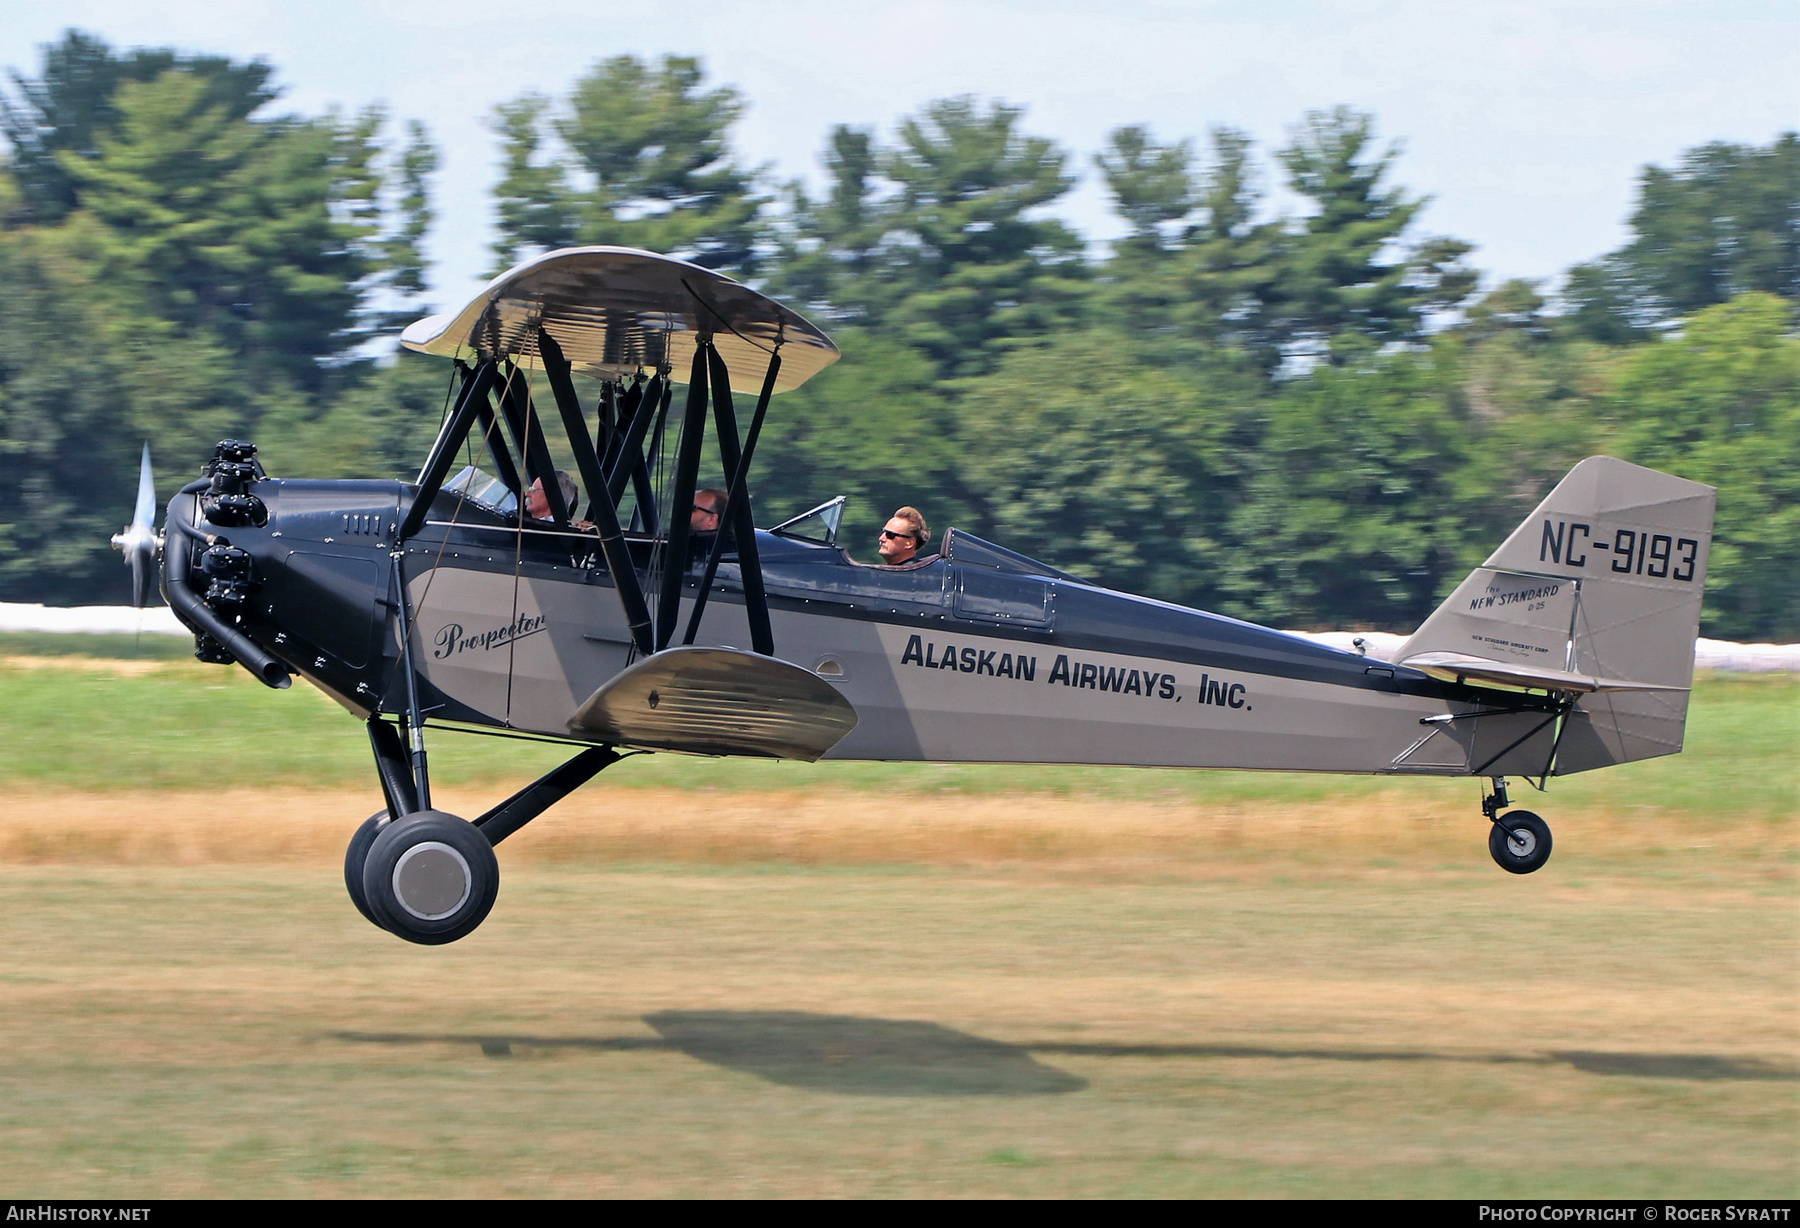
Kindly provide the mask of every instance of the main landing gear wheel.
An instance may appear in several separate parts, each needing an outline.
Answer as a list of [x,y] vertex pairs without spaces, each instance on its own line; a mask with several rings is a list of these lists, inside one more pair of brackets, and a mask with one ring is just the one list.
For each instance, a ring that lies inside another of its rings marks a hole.
[[1552,849],[1552,837],[1548,824],[1535,813],[1519,810],[1500,815],[1493,821],[1489,838],[1490,854],[1500,867],[1513,874],[1528,874],[1542,867],[1549,859]]
[[385,825],[374,838],[364,863],[363,888],[371,917],[379,926],[411,942],[429,945],[449,943],[466,936],[481,924],[493,906],[498,890],[499,867],[490,841],[475,826],[448,813],[422,810]]
[[385,820],[389,817],[385,809],[371,816],[356,830],[347,848],[344,867],[345,886],[352,902],[361,914],[373,924],[380,926],[369,906],[364,886],[364,872],[368,853]]

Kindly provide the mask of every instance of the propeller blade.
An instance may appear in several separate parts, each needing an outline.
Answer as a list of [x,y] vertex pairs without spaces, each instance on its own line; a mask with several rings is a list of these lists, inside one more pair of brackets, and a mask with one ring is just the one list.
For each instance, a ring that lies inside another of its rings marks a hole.
[[147,608],[152,583],[151,574],[153,561],[146,551],[134,551],[129,556],[129,561],[132,571],[133,595],[133,607],[140,610]]
[[146,441],[142,449],[139,483],[136,506],[132,523],[133,527],[153,528],[155,517],[155,492],[150,452]]
[[123,553],[126,564],[131,568],[133,581],[133,607],[140,609],[147,607],[151,590],[158,540],[155,530],[155,492],[149,447],[145,442],[141,457],[139,487],[132,523],[120,534],[111,536],[111,544]]

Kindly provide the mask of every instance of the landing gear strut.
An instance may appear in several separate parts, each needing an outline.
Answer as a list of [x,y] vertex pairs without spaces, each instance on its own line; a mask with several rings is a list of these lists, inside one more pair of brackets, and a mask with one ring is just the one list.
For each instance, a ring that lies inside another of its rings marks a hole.
[[1515,874],[1528,874],[1542,867],[1550,857],[1553,842],[1549,825],[1537,814],[1524,810],[1514,810],[1502,816],[1499,812],[1510,806],[1505,777],[1493,777],[1493,790],[1482,798],[1483,815],[1491,822],[1489,841],[1490,855],[1501,868]]
[[477,928],[489,913],[497,897],[499,870],[493,848],[563,797],[623,757],[608,747],[590,747],[472,822],[419,804],[421,788],[396,727],[376,717],[369,721],[371,740],[388,808],[369,817],[352,837],[345,858],[345,888],[359,911],[374,924],[408,941],[432,946],[458,940]]
[[373,713],[366,724],[387,809],[366,819],[351,839],[345,856],[345,887],[357,909],[374,924],[410,942],[433,945],[456,941],[479,927],[497,897],[499,871],[493,848],[564,796],[622,757],[609,746],[589,747],[471,823],[431,806],[424,728],[413,657],[409,608],[401,565],[402,550],[394,550],[392,580],[407,704],[398,726]]

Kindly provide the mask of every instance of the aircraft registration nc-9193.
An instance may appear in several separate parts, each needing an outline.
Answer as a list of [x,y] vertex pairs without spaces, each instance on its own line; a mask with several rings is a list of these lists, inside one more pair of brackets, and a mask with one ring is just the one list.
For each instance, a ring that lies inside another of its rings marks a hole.
[[[893,567],[855,562],[837,542],[842,496],[767,530],[753,525],[748,478],[772,396],[800,384],[839,357],[833,342],[797,313],[712,270],[631,248],[589,247],[551,252],[500,275],[463,309],[408,326],[402,345],[453,362],[460,379],[415,482],[269,478],[250,443],[228,440],[168,505],[161,539],[151,530],[149,497],[119,543],[141,573],[161,550],[161,590],[208,662],[237,662],[273,688],[300,674],[366,723],[386,807],[354,832],[344,863],[348,893],[371,922],[413,943],[450,943],[477,928],[497,898],[496,846],[559,799],[629,753],[958,762],[1075,763],[1481,777],[1491,856],[1507,871],[1529,874],[1550,856],[1551,831],[1535,813],[1509,808],[1508,776],[1546,779],[1681,750],[1715,503],[1713,488],[1601,456],[1582,461],[1387,662],[1210,613],[1112,591],[953,528],[936,554]],[[581,747],[567,762],[471,822],[433,808],[427,766],[427,729],[538,737]],[[718,532],[696,533],[689,524],[709,432],[728,488]],[[551,438],[580,475],[574,494],[557,468]],[[747,430],[740,432],[742,393],[755,389]]]

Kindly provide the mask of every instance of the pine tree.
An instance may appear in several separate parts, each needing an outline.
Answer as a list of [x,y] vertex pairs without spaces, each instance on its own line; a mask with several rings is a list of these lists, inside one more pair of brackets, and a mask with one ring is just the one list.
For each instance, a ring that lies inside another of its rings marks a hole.
[[1194,178],[1192,143],[1185,140],[1166,145],[1157,142],[1143,126],[1126,126],[1109,133],[1105,150],[1093,157],[1120,214],[1130,228],[1126,236],[1114,244],[1112,256],[1101,271],[1096,305],[1103,318],[1137,340],[1173,333],[1189,293],[1176,269],[1176,254],[1185,249],[1189,231],[1187,224],[1199,202],[1200,186]]
[[138,48],[119,55],[95,35],[69,30],[60,42],[45,47],[43,71],[35,79],[11,72],[17,98],[0,94],[0,130],[11,149],[9,171],[19,189],[11,212],[17,219],[42,224],[57,223],[80,205],[80,189],[63,156],[91,159],[98,155],[98,142],[121,118],[114,95],[125,82],[146,83],[174,71],[199,83],[204,109],[216,109],[230,119],[245,120],[278,97],[271,83],[273,68],[261,59],[240,64],[221,57],[183,54],[169,49]]
[[1270,321],[1270,307],[1287,248],[1287,233],[1280,220],[1256,220],[1262,196],[1250,158],[1251,142],[1244,132],[1219,126],[1211,131],[1212,157],[1196,195],[1202,213],[1184,234],[1184,249],[1173,267],[1179,290],[1173,317],[1184,337],[1241,352],[1266,370],[1279,363],[1282,338],[1274,333]]
[[88,158],[64,150],[57,158],[75,189],[79,206],[68,222],[69,240],[82,242],[103,267],[109,291],[177,334],[204,333],[242,357],[241,377],[257,388],[279,378],[306,389],[322,386],[320,360],[339,354],[352,342],[363,280],[377,269],[366,243],[374,236],[366,205],[373,192],[369,128],[326,121],[247,121],[211,104],[205,79],[172,70],[149,82],[125,81],[112,99],[119,116]]
[[688,259],[741,277],[755,272],[764,199],[758,192],[759,171],[739,165],[730,148],[729,131],[742,112],[742,101],[731,87],[704,89],[704,71],[698,58],[667,56],[653,66],[631,55],[605,60],[577,82],[564,108],[532,94],[502,106],[496,116],[505,169],[497,191],[501,232],[495,251],[505,265],[532,252],[579,244],[609,244],[637,247]]
[[896,186],[881,258],[881,283],[873,295],[872,317],[893,336],[928,353],[946,374],[971,374],[988,369],[1003,351],[1046,335],[1077,318],[1087,279],[1079,237],[1058,220],[1031,215],[1064,195],[1072,185],[1065,152],[1047,139],[1020,132],[1021,109],[997,103],[984,107],[968,96],[936,101],[900,125],[897,144],[880,159],[882,175]]
[[837,124],[830,132],[823,161],[831,180],[825,199],[814,202],[800,182],[788,185],[785,191],[787,214],[774,231],[777,249],[767,290],[831,320],[852,324],[867,323],[877,291],[881,245],[891,218],[877,190],[878,154],[872,131]]
[[1312,203],[1312,211],[1288,235],[1282,275],[1268,302],[1272,330],[1290,356],[1341,359],[1396,341],[1415,340],[1427,315],[1456,306],[1475,288],[1476,274],[1460,262],[1472,247],[1452,239],[1430,239],[1408,252],[1399,251],[1402,237],[1427,202],[1385,182],[1399,153],[1397,145],[1375,155],[1373,117],[1340,106],[1328,112],[1312,112],[1294,129],[1291,143],[1276,155],[1287,171],[1289,187]]
[[1194,155],[1191,141],[1183,140],[1167,146],[1156,143],[1145,127],[1134,125],[1115,129],[1107,138],[1107,149],[1093,158],[1114,199],[1117,212],[1130,224],[1130,232],[1120,245],[1120,250],[1159,256],[1172,248],[1171,225],[1183,222],[1200,202],[1192,174]]

